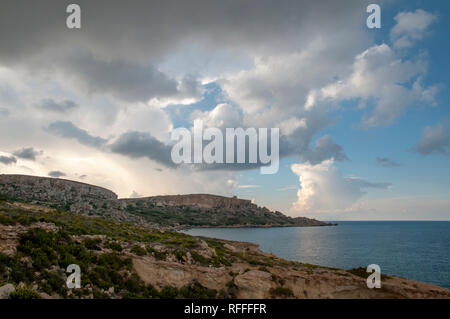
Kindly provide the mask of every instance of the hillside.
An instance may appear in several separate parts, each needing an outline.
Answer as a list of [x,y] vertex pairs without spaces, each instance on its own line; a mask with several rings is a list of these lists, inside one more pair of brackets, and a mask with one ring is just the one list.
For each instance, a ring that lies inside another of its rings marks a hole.
[[205,194],[199,194],[164,196],[158,196],[130,199],[118,199],[116,194],[111,191],[101,187],[68,180],[24,175],[0,175],[0,195],[10,199],[47,206],[52,208],[90,216],[100,216],[119,221],[127,221],[143,225],[151,226],[184,228],[190,227],[258,227],[293,226],[326,226],[330,224],[315,220],[302,217],[294,218],[287,216],[278,211],[273,212],[264,207],[260,207],[248,200]]
[[[3,199],[0,203],[0,298],[80,298],[84,299],[99,298],[450,298],[450,290],[416,281],[390,276],[382,276],[382,289],[367,289],[365,281],[366,273],[360,269],[346,270],[323,267],[285,260],[263,252],[254,244],[195,237],[172,231],[166,231],[108,219],[63,212],[41,206],[10,201]],[[70,264],[78,264],[81,269],[81,288],[69,290],[66,286],[66,267]]]

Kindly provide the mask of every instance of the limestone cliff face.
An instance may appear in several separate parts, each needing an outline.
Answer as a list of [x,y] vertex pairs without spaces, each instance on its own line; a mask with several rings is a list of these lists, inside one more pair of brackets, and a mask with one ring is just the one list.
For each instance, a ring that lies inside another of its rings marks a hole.
[[142,203],[147,202],[157,206],[190,206],[207,209],[210,208],[254,208],[258,207],[249,200],[219,196],[218,195],[202,194],[190,194],[188,195],[179,195],[157,196],[134,199],[121,199],[126,203],[140,202]]
[[258,207],[249,200],[206,194],[174,195],[129,199],[118,199],[116,194],[109,190],[104,188],[83,183],[62,179],[21,175],[0,175],[0,194],[14,200],[31,204],[37,204],[84,215],[97,216],[140,224],[149,224],[167,227],[189,227],[193,226],[202,227],[263,227],[286,226],[323,226],[328,224],[316,220],[305,218],[293,218],[286,216],[279,212],[273,212],[264,207]]
[[117,195],[111,191],[104,188],[83,183],[68,180],[52,178],[30,176],[24,175],[2,175],[0,177],[0,194],[10,197],[32,202],[53,203],[71,203],[82,202],[91,200],[117,200]]

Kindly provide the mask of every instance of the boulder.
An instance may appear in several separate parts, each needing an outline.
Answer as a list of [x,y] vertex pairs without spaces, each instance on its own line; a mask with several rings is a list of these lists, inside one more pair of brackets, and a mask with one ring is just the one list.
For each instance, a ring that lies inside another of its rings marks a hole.
[[1,287],[0,288],[0,299],[8,299],[10,294],[15,291],[15,287],[11,284],[7,284]]

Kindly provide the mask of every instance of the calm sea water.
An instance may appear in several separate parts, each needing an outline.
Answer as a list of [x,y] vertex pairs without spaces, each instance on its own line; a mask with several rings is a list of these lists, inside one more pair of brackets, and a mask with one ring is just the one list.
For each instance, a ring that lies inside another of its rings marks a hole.
[[183,231],[189,234],[231,240],[252,242],[259,244],[261,249],[266,252],[271,252],[281,257],[302,262],[346,269],[373,264],[378,264],[381,268],[382,273],[391,274],[434,284],[445,287],[450,288],[450,222],[420,221],[388,221],[366,222],[338,222],[339,226],[329,227],[254,228],[226,228],[194,229]]

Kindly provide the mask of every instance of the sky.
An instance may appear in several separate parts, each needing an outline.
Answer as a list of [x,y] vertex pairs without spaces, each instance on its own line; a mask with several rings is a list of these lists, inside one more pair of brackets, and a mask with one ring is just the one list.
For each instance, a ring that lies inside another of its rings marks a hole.
[[[303,1],[132,1],[6,1],[0,5],[0,174],[23,174],[70,179],[110,188],[122,198],[169,194],[208,193],[250,199],[259,205],[294,216],[303,216],[327,220],[450,220],[450,108],[449,56],[450,4],[445,1],[395,0],[377,1],[381,8],[381,28],[368,29],[366,7],[374,1],[349,0]],[[261,175],[258,165],[175,165],[170,156],[173,129],[184,127],[191,130],[195,120],[202,120],[206,128],[280,128],[280,167],[277,174]],[[81,29],[68,29],[66,8],[72,2],[81,7]]]

